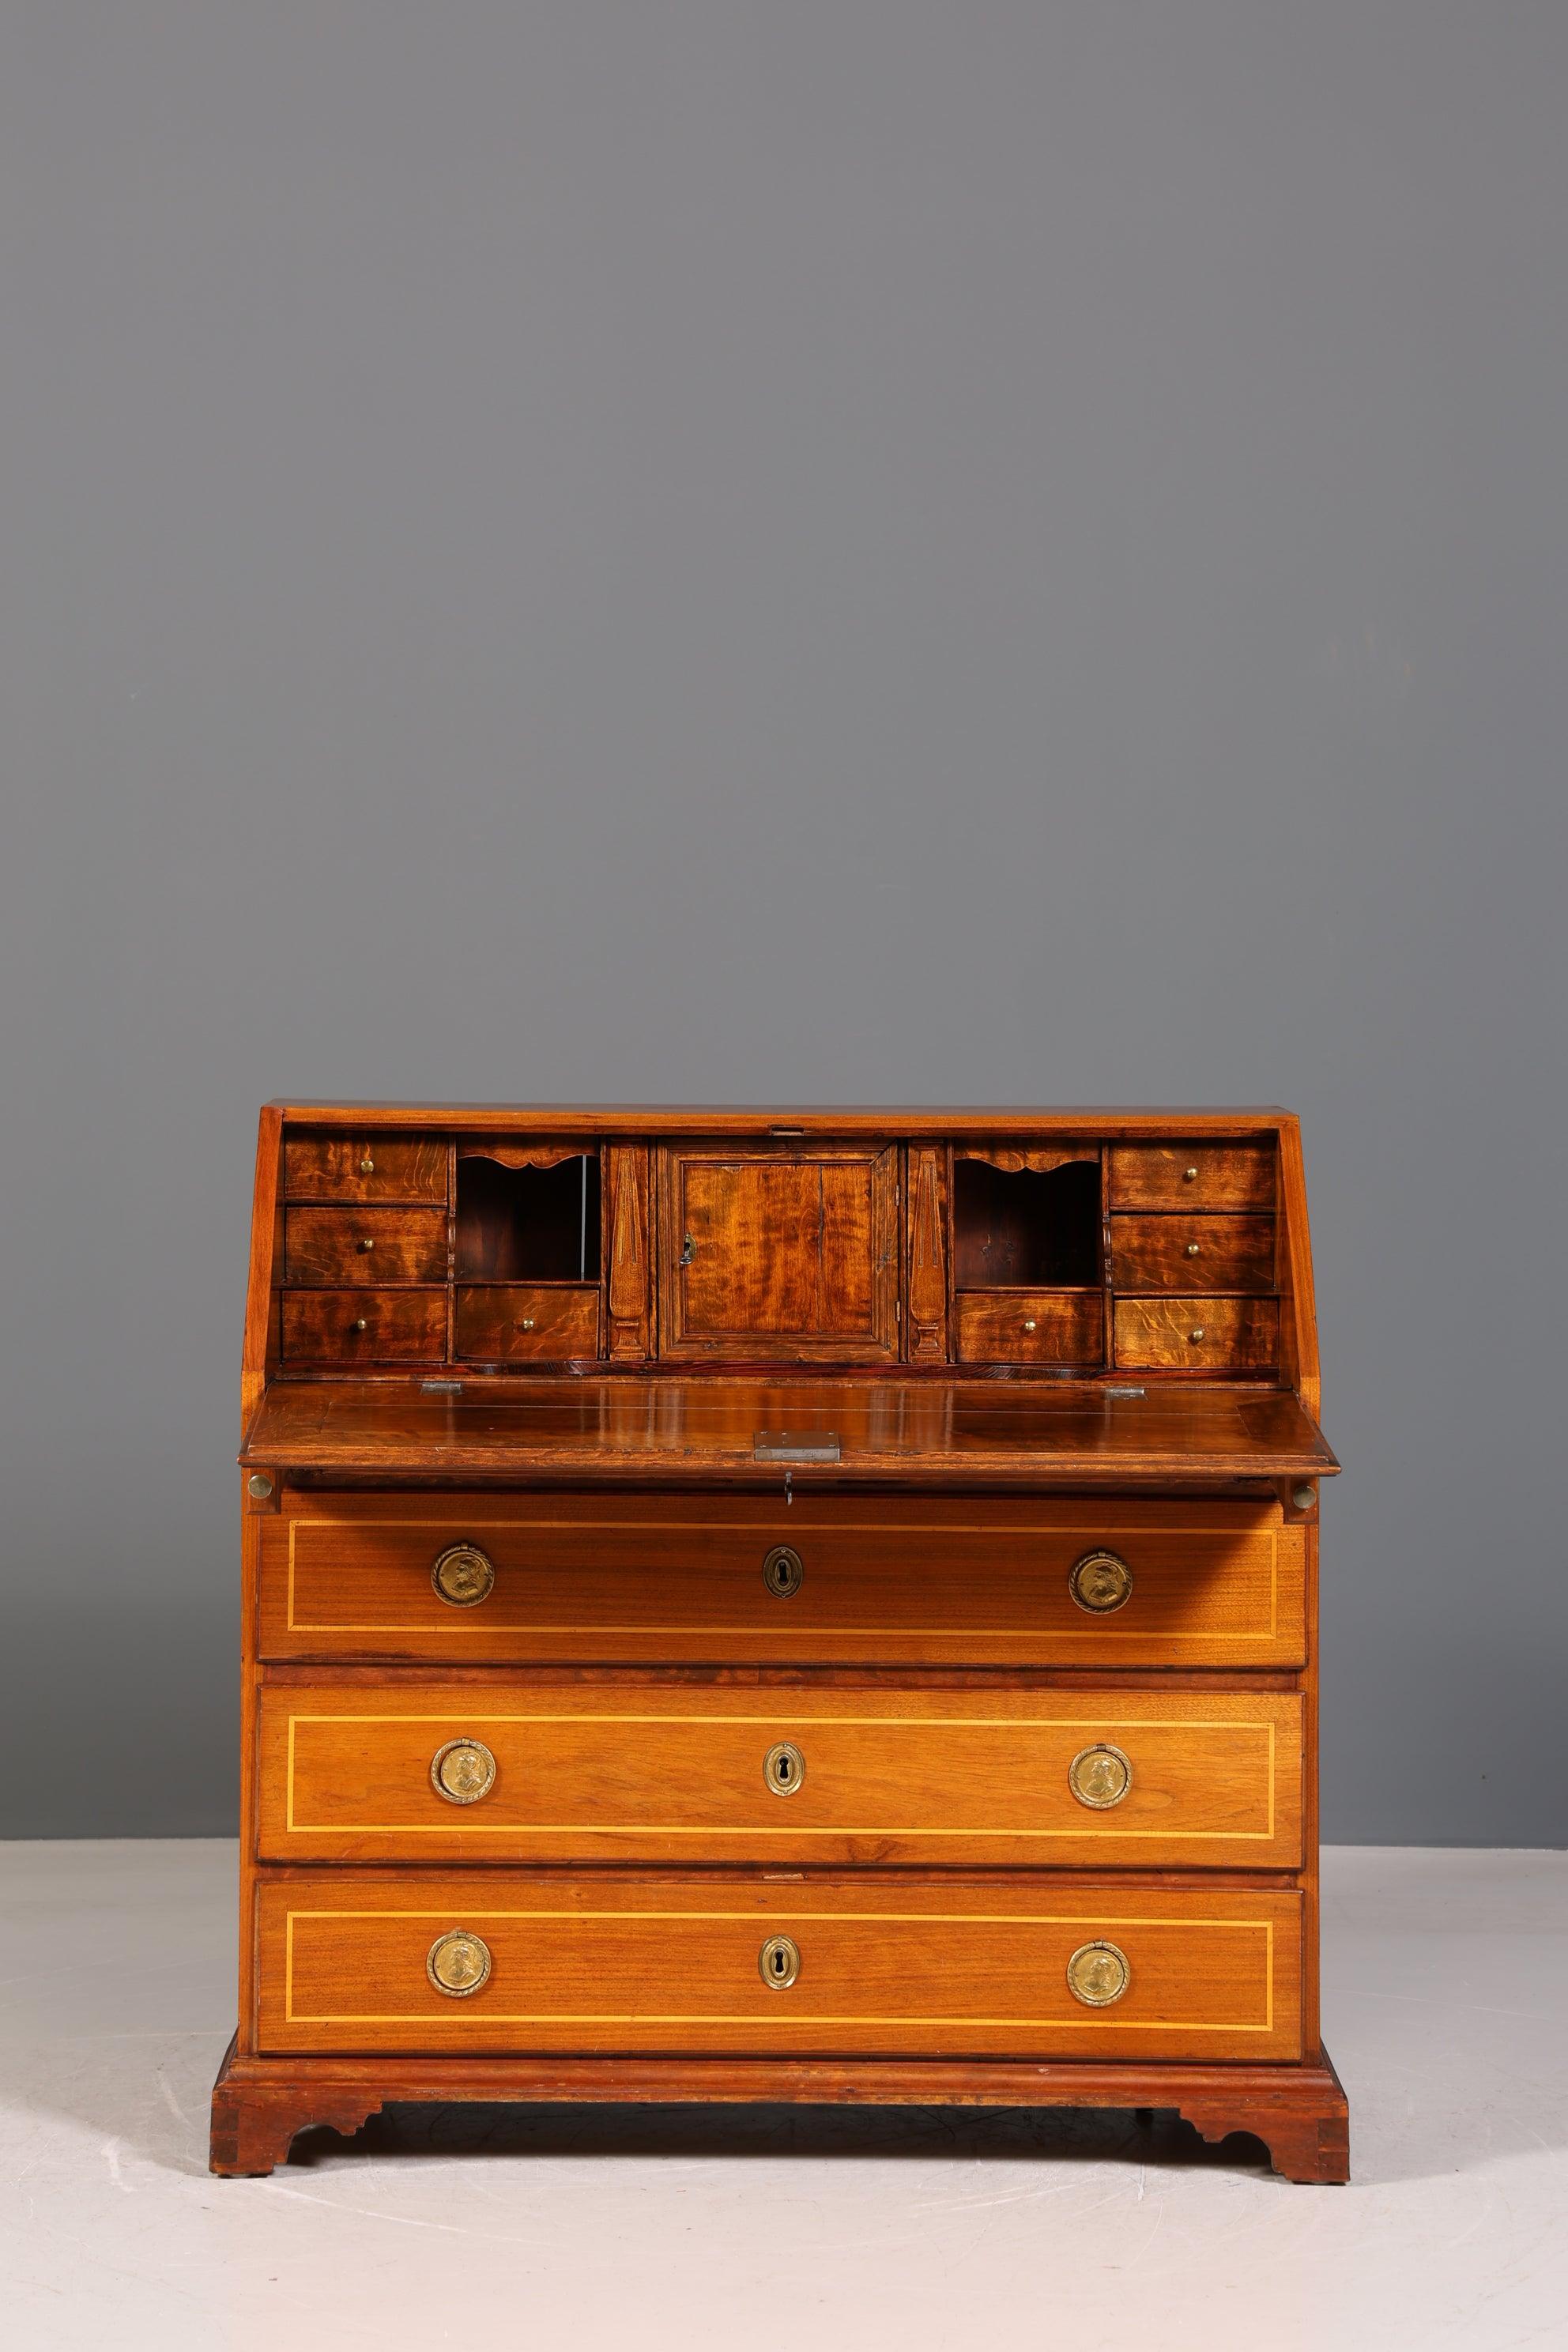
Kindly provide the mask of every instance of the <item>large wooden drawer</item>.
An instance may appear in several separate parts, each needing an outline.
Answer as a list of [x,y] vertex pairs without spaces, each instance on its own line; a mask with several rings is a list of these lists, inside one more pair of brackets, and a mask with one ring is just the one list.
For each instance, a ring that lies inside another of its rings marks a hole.
[[307,1678],[267,1685],[261,1696],[259,1852],[272,1861],[811,1861],[830,1864],[1292,1868],[1301,1858],[1301,1699],[1294,1693],[961,1690],[769,1687],[438,1680],[384,1684]]
[[1304,1660],[1304,1538],[1272,1502],[904,1497],[777,1498],[557,1494],[318,1494],[288,1490],[281,1511],[255,1521],[260,1546],[259,1651],[266,1659],[383,1658],[453,1664],[585,1663],[1299,1666]]
[[[263,2052],[839,2053],[1232,2060],[1293,2059],[1300,2055],[1300,1896],[1294,1891],[1248,1887],[1181,1888],[1063,1879],[805,1875],[795,1883],[767,1879],[311,1871],[265,1875],[258,1887],[259,2046]],[[444,1993],[432,1970],[471,1989]],[[1068,1969],[1097,2001],[1074,1995]]]

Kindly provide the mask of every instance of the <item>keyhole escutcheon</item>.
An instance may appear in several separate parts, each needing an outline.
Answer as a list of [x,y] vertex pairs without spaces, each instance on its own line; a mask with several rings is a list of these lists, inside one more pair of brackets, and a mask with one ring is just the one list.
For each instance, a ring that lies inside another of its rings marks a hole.
[[781,1742],[770,1748],[764,1760],[764,1780],[771,1791],[779,1796],[790,1796],[796,1792],[804,1781],[805,1761],[803,1752],[794,1743]]
[[762,1946],[758,1961],[759,1972],[764,1983],[773,1990],[784,1990],[795,1982],[799,1973],[801,1963],[799,1948],[791,1937],[780,1935],[769,1937]]

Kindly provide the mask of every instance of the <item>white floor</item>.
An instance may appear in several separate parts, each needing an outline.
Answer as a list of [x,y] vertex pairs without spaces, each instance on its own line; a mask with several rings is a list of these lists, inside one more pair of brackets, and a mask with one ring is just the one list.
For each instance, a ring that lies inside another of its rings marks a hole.
[[1352,2186],[1289,2187],[1247,2158],[1248,2142],[1210,2151],[1174,2119],[1019,2114],[403,2110],[349,2142],[318,2134],[270,2180],[216,2182],[205,2170],[207,2090],[232,2026],[233,1849],[216,1843],[0,1844],[0,2342],[47,2352],[339,2347],[689,2347],[720,2342],[756,2352],[1007,2346],[1312,2352],[1322,2346],[1410,2352],[1568,2346],[1568,1854],[1342,1849],[1326,1857],[1326,2033],[1352,2102]]

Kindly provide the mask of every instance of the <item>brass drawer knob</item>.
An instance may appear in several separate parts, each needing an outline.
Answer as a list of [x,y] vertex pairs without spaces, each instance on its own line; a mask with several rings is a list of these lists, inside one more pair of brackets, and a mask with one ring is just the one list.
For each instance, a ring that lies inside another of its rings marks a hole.
[[784,1797],[796,1793],[803,1783],[805,1767],[802,1751],[794,1743],[783,1742],[772,1747],[764,1759],[763,1770],[765,1784],[773,1794]]
[[781,1935],[769,1937],[762,1946],[758,1962],[759,1971],[764,1983],[773,1990],[783,1990],[792,1985],[799,1974],[801,1960],[799,1948],[790,1937]]
[[1197,1166],[1187,1166],[1183,1172],[1184,1181],[1190,1182],[1196,1181],[1199,1171]]
[[1125,1753],[1112,1744],[1101,1742],[1080,1750],[1072,1759],[1068,1775],[1070,1790],[1079,1802],[1093,1810],[1107,1810],[1121,1803],[1128,1794],[1132,1782],[1131,1764]]
[[1079,1947],[1067,1964],[1067,1982],[1076,2000],[1089,2006],[1109,2006],[1123,1997],[1131,1981],[1131,1970],[1125,1953],[1114,1943],[1101,1939]]
[[374,1161],[368,1150],[362,1158],[359,1163],[359,1170],[362,1174],[368,1175],[374,1172]]
[[1068,1573],[1069,1596],[1079,1607],[1092,1613],[1109,1613],[1122,1607],[1131,1595],[1134,1576],[1127,1562],[1112,1551],[1097,1549],[1081,1556]]
[[1200,1254],[1200,1244],[1194,1240],[1185,1244],[1185,1255],[1190,1258],[1196,1258]]
[[363,1316],[353,1319],[351,1328],[357,1333],[364,1333],[368,1328],[367,1318]]
[[431,1582],[437,1596],[451,1606],[466,1608],[479,1604],[488,1597],[495,1582],[495,1567],[485,1551],[471,1543],[458,1542],[439,1552],[431,1568]]
[[454,1805],[468,1805],[478,1801],[489,1793],[497,1776],[496,1758],[484,1742],[466,1734],[448,1741],[438,1748],[430,1764],[430,1781],[437,1795]]
[[490,1977],[492,1964],[491,1952],[483,1938],[472,1932],[456,1928],[444,1934],[431,1946],[426,1960],[426,1971],[430,1983],[439,1992],[452,1998],[467,1998],[479,1991]]
[[1201,1344],[1206,1337],[1205,1327],[1201,1325],[1193,1328],[1189,1333],[1190,1341],[1194,1344]]
[[531,1317],[526,1317],[521,1319],[521,1328],[524,1330],[532,1330],[535,1327],[535,1318]]
[[368,1254],[374,1249],[374,1244],[373,1237],[366,1236],[357,1239],[356,1247],[359,1252]]
[[791,1597],[800,1591],[804,1577],[803,1563],[797,1552],[790,1546],[779,1545],[767,1551],[763,1565],[763,1579],[768,1590],[776,1597]]
[[1037,1318],[1026,1318],[1023,1323],[1023,1329],[1027,1332],[1032,1332],[1037,1328]]

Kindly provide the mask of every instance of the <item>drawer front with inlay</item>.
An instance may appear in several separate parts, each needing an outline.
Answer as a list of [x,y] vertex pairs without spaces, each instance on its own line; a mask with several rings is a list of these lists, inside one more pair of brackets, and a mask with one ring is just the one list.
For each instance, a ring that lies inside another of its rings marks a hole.
[[258,1889],[260,1970],[259,2047],[273,2052],[672,2052],[749,2054],[972,2055],[1226,2060],[1293,2059],[1300,2054],[1300,1895],[1289,1890],[1173,1888],[1074,1880],[847,1879],[815,1874],[795,1885],[743,1878],[645,1880],[317,1871],[269,1877]]
[[285,1191],[288,1200],[327,1202],[342,1200],[446,1203],[448,1197],[448,1150],[445,1140],[371,1136],[289,1136],[283,1146]]
[[315,1681],[269,1685],[262,1693],[260,1852],[270,1860],[663,1861],[861,1863],[1289,1868],[1300,1861],[1301,1700],[1294,1694],[964,1691],[873,1688],[714,1690],[701,1686],[425,1682],[397,1686]]
[[282,1355],[286,1363],[359,1363],[438,1362],[446,1356],[447,1303],[445,1289],[304,1288],[284,1292],[281,1308]]
[[364,1284],[441,1284],[447,1265],[447,1219],[444,1209],[364,1207],[349,1208],[294,1205],[286,1212],[285,1278],[289,1283],[322,1286]]
[[925,1664],[1299,1666],[1304,1660],[1304,1537],[1272,1504],[1117,1501],[1102,1505],[953,1498],[799,1500],[792,1507],[750,1497],[289,1494],[282,1512],[260,1519],[260,1654],[271,1659],[372,1656],[437,1663],[916,1664]]
[[1123,1369],[1234,1372],[1261,1371],[1272,1369],[1278,1358],[1278,1302],[1275,1298],[1204,1296],[1175,1298],[1117,1297],[1114,1307],[1115,1364]]
[[1270,1210],[1275,1203],[1276,1147],[1272,1141],[1118,1145],[1110,1149],[1109,1196],[1112,1209],[1232,1210]]
[[1117,1214],[1110,1221],[1112,1280],[1119,1292],[1272,1292],[1277,1286],[1275,1222],[1270,1216]]

